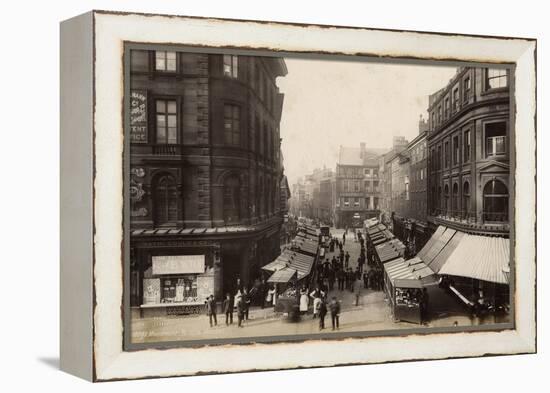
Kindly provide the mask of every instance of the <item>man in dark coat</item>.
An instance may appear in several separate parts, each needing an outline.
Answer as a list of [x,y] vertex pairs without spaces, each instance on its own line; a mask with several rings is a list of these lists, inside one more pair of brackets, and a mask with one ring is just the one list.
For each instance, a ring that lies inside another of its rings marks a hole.
[[209,318],[210,327],[214,326],[213,325],[213,321],[214,321],[214,325],[217,325],[216,304],[214,300],[214,296],[212,295],[211,294],[205,302],[206,304],[206,311]]
[[242,296],[238,298],[237,305],[237,311],[238,323],[238,327],[243,327],[243,322],[244,320],[246,307]]
[[225,321],[226,325],[232,324],[233,322],[233,317],[234,301],[230,294],[231,293],[227,293],[223,303],[223,311],[225,315]]
[[323,330],[325,327],[324,320],[327,313],[327,307],[326,302],[324,298],[322,298],[321,301],[319,308],[319,330]]
[[345,256],[345,268],[348,268],[349,264],[350,255],[349,252],[346,251]]
[[339,329],[339,324],[340,304],[335,296],[333,297],[329,306],[330,311],[331,315],[332,325],[332,330]]
[[250,297],[248,290],[245,288],[242,296],[242,300],[244,304],[244,319],[247,320],[249,319],[249,309],[251,300]]

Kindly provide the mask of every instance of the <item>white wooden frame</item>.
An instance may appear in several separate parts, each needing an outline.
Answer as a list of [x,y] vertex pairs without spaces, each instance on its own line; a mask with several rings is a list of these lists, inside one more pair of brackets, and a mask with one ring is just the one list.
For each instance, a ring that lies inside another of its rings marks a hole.
[[[61,254],[61,368],[89,380],[99,381],[136,378],[308,367],[501,354],[531,353],[536,351],[536,256],[535,247],[536,213],[536,133],[535,129],[536,41],[527,39],[511,39],[378,30],[355,28],[298,25],[153,15],[90,12],[62,23],[61,34],[62,119]],[[199,46],[267,49],[288,52],[317,52],[351,55],[515,63],[516,188],[515,203],[516,214],[515,229],[516,241],[515,330],[363,338],[297,343],[230,345],[197,348],[151,349],[128,352],[123,351],[123,321],[121,311],[123,291],[122,237],[123,201],[123,42],[165,43]]]

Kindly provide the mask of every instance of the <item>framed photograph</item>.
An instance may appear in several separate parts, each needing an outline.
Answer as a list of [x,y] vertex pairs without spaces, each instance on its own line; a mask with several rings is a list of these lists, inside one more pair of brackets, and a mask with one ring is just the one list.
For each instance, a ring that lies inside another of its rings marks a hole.
[[207,374],[536,352],[536,128],[536,40],[433,33],[94,11],[61,23],[61,368],[92,381]]

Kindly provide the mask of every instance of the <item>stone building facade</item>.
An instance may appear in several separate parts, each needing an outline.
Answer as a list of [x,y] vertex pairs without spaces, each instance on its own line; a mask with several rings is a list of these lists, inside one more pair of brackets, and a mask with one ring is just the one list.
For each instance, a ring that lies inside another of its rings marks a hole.
[[510,177],[510,157],[514,147],[512,127],[510,120],[510,82],[512,77],[509,70],[498,68],[478,68],[464,67],[458,69],[456,74],[444,88],[429,97],[429,131],[427,136],[429,153],[428,164],[428,219],[433,225],[443,224],[463,231],[507,236],[509,231]]
[[[131,54],[129,115],[130,161],[130,196],[131,296],[133,306],[144,305],[146,296],[154,296],[149,302],[152,310],[155,304],[173,302],[191,308],[204,302],[203,296],[208,292],[220,299],[224,293],[251,283],[261,275],[261,266],[270,262],[278,255],[283,212],[282,193],[286,184],[281,163],[279,126],[284,98],[276,84],[276,78],[287,74],[284,60],[278,58],[194,53],[161,49],[157,50],[133,50]],[[185,293],[174,302],[173,289]],[[160,280],[160,297],[153,295],[157,287],[156,279]]]

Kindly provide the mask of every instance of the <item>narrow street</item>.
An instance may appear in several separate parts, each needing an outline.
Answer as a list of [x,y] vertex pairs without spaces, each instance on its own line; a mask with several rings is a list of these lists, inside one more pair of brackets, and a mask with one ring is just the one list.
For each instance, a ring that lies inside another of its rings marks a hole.
[[[307,334],[315,334],[320,332],[318,319],[314,319],[311,313],[306,314],[296,323],[289,323],[284,315],[274,313],[272,308],[252,307],[250,311],[250,319],[244,323],[244,328],[237,327],[237,318],[235,312],[232,325],[226,326],[224,314],[217,314],[218,325],[210,328],[208,317],[204,315],[139,318],[137,311],[133,314],[132,329],[132,340],[137,343],[174,341],[183,339],[190,340],[226,338],[273,336]],[[435,313],[434,318],[425,326],[404,322],[394,321],[384,292],[361,288],[358,305],[356,305],[356,292],[335,289],[328,294],[329,299],[335,296],[341,303],[340,327],[338,332],[354,332],[388,330],[424,327],[470,326],[472,322],[461,310],[460,304],[438,288],[432,288],[430,297],[433,301]],[[360,243],[354,240],[353,232],[348,231],[344,248],[350,255],[349,266],[354,270],[357,266],[357,260],[360,254]],[[324,334],[332,332],[330,314],[326,314]],[[345,230],[331,228],[331,234],[340,240]],[[325,256],[330,260],[334,254],[329,252]],[[445,314],[436,310],[448,310]]]

